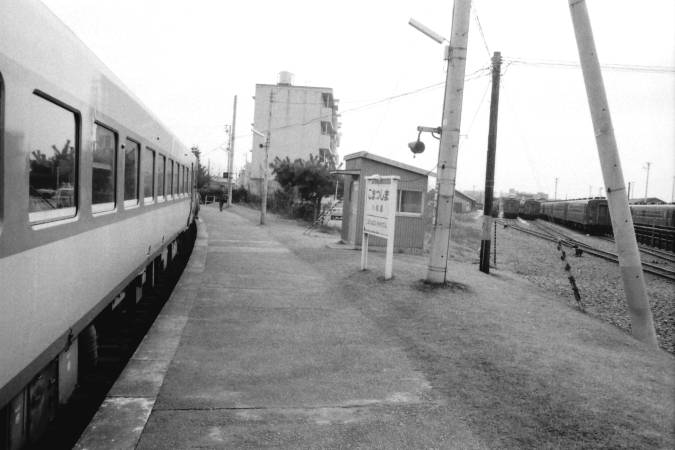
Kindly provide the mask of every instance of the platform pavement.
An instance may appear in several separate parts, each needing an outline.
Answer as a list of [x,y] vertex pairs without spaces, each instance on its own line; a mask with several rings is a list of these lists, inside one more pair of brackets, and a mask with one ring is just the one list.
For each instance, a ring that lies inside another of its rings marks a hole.
[[345,300],[314,268],[276,241],[265,227],[259,227],[231,212],[204,208],[195,249],[184,274],[159,317],[75,448],[248,448],[269,447],[290,448],[363,447],[396,448],[455,446],[466,448],[483,448],[459,417],[438,416],[437,409],[444,401],[433,393],[424,375],[415,370],[402,349]]
[[[419,372],[406,343],[386,328],[387,321],[377,323],[378,309],[366,317],[353,298],[344,297],[353,291],[336,285],[342,278],[321,273],[331,264],[310,264],[321,253],[287,246],[281,227],[255,225],[256,212],[238,208],[236,213],[205,207],[193,256],[170,299],[76,448],[369,448],[487,448],[482,429],[470,428],[466,420],[468,412],[441,388],[458,382],[455,376],[481,376],[462,367],[455,371]],[[513,352],[515,366],[534,361],[561,361],[548,368],[554,370],[562,364],[564,374],[581,378],[561,381],[571,386],[589,386],[587,394],[606,393],[610,402],[631,399],[603,382],[601,376],[611,376],[628,390],[635,389],[643,379],[657,380],[675,366],[669,354],[644,352],[639,343],[617,329],[548,299],[539,289],[504,274],[487,279],[472,267],[457,265],[452,268],[474,291],[456,300],[473,302],[458,325],[486,326],[492,335],[509,343],[519,342],[522,351]],[[435,307],[432,299],[388,299],[394,308],[421,301],[429,304],[429,312],[443,314],[448,309]],[[411,277],[400,264],[394,284],[403,287]],[[665,384],[649,384],[644,394],[652,399]],[[358,252],[343,254],[358,267]],[[366,279],[355,270],[350,283]],[[589,358],[599,358],[589,367],[581,363]],[[643,417],[638,404],[633,413]],[[585,401],[580,401],[579,408],[589,408]],[[579,344],[583,350],[572,352]]]

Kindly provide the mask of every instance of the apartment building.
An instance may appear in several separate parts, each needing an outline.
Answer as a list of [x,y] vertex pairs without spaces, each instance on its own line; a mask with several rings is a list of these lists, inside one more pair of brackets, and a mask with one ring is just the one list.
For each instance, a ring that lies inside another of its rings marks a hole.
[[[298,158],[309,159],[310,154],[325,161],[337,161],[337,149],[339,142],[338,102],[333,95],[333,89],[328,87],[298,86],[293,85],[293,75],[287,72],[280,72],[278,84],[256,84],[254,119],[253,127],[264,135],[271,129],[268,153],[268,160],[271,164],[276,157],[283,158],[287,157],[292,161]],[[265,156],[265,138],[253,133],[252,157],[250,166],[249,189],[258,195],[261,190]],[[270,171],[270,192],[277,188]]]

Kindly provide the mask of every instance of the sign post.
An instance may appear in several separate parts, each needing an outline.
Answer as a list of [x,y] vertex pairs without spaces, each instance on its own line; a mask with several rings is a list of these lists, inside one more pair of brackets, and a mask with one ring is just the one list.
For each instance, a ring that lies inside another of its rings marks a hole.
[[399,176],[382,177],[378,175],[366,177],[365,202],[363,224],[363,231],[361,265],[361,270],[365,270],[367,266],[368,240],[370,234],[386,239],[385,272],[384,280],[392,279],[394,237],[395,233],[395,218]]

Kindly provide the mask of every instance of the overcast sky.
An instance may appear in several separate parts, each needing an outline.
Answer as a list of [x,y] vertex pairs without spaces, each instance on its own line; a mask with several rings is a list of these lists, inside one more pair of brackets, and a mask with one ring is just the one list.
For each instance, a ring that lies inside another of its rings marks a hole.
[[[440,126],[445,72],[441,46],[406,24],[411,16],[443,35],[450,36],[452,0],[387,1],[383,0],[342,0],[337,2],[254,0],[235,2],[209,0],[43,0],[186,145],[198,145],[214,170],[226,170],[224,126],[232,121],[232,100],[238,94],[235,168],[242,166],[251,148],[250,124],[253,120],[253,97],[256,83],[276,83],[279,70],[295,73],[295,84],[332,87],[340,106],[341,137],[340,156],[364,150],[428,170],[435,168],[438,154],[437,140],[424,135],[428,150],[414,159],[406,144],[416,138],[416,126]],[[500,97],[496,177],[496,191],[512,189],[553,194],[557,176],[559,198],[596,195],[603,184],[580,68],[548,62],[579,62],[568,5],[566,0],[473,0],[466,75],[472,74],[465,86],[457,180],[457,189],[482,189],[484,183],[489,101],[489,69],[491,52],[500,51],[505,61]],[[587,0],[601,64],[622,67],[603,71],[626,182],[635,182],[634,196],[645,196],[646,162],[651,162],[648,194],[671,202],[675,165],[675,0]]]

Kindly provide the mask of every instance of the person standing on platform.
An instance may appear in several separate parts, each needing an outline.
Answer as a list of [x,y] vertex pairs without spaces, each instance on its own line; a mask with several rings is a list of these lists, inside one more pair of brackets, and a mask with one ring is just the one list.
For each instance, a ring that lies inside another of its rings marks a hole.
[[219,197],[219,208],[221,212],[223,209],[223,205],[225,200],[224,196],[225,197],[224,189],[221,188],[220,194]]

